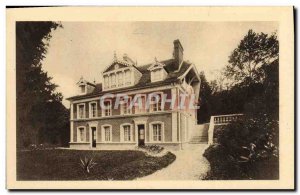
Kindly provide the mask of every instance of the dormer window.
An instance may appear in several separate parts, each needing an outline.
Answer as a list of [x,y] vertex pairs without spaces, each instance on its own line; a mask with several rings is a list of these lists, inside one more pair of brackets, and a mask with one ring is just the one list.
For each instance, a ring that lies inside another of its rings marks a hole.
[[81,94],[85,94],[86,92],[86,87],[87,86],[83,85],[78,86],[80,87],[80,92]]
[[111,77],[111,88],[115,88],[116,86],[116,74],[112,74]]
[[162,63],[157,61],[156,57],[155,60],[155,61],[148,69],[151,73],[151,82],[155,82],[164,80],[166,78],[167,74],[167,73],[164,68],[165,65]]
[[125,73],[125,85],[130,85],[131,83],[131,71],[130,70],[126,70]]
[[159,81],[163,80],[162,69],[157,69],[153,70],[151,74],[152,74],[151,80],[154,82],[157,81]]
[[78,82],[77,81],[78,91],[78,95],[84,95],[89,93],[93,91],[95,87],[95,85],[83,79],[83,78],[82,76]]
[[123,72],[119,72],[117,73],[118,77],[118,86],[123,86],[123,81],[124,83],[123,78]]
[[104,86],[105,88],[109,88],[109,77],[108,76],[104,76]]
[[136,63],[125,54],[122,59],[118,59],[115,53],[113,62],[102,72],[103,80],[103,89],[104,91],[108,90],[112,90],[121,88],[133,86],[135,84],[139,81],[142,75],[142,74],[138,68],[136,67]]

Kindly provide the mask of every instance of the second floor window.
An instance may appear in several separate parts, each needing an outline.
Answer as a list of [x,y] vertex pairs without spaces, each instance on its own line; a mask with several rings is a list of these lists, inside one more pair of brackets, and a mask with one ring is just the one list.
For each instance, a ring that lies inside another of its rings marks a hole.
[[81,119],[86,117],[84,116],[85,114],[85,109],[84,111],[85,107],[84,104],[82,104],[78,106],[78,118]]
[[90,117],[92,118],[97,117],[97,106],[96,102],[92,102],[94,103],[90,103]]
[[104,116],[111,116],[111,110],[112,106],[110,101],[105,101],[104,104]]
[[131,114],[130,104],[130,100],[123,100],[121,103],[121,114],[126,115],[127,114]]
[[151,97],[151,101],[152,99],[151,103],[152,111],[156,112],[157,111],[161,111],[162,109],[161,105],[162,103],[161,98],[162,100],[162,98],[161,94],[156,94],[156,95]]
[[145,113],[146,111],[146,96],[139,96],[136,103],[135,109],[135,113]]

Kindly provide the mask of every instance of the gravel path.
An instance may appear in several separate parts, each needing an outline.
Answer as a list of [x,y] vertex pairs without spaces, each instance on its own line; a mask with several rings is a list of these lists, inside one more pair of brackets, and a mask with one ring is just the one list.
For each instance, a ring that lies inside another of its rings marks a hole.
[[171,151],[176,155],[176,159],[171,165],[154,173],[148,176],[141,178],[138,179],[140,180],[199,180],[209,169],[209,163],[206,158],[202,156],[205,150],[208,146],[209,145],[203,144],[191,144],[188,149],[177,151]]

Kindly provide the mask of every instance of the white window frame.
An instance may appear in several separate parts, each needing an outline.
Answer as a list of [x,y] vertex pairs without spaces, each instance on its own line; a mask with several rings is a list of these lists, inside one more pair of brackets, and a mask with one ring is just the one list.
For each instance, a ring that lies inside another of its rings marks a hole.
[[[82,94],[86,94],[87,89],[87,85],[83,83],[84,84],[80,84],[79,86],[80,90],[79,88],[80,91],[79,94],[84,95]],[[84,92],[82,92],[82,87],[84,87]]]
[[110,102],[110,115],[108,115],[106,116],[105,113],[105,112],[107,108],[101,108],[102,112],[102,117],[107,117],[113,116],[112,115],[112,100],[110,99],[106,99],[108,100],[104,100],[103,104],[105,105],[105,102]]
[[[77,129],[77,142],[81,143],[86,142],[86,127],[84,126],[78,126]],[[80,138],[81,133],[80,135],[80,129],[84,129],[84,138],[82,142]]]
[[125,103],[126,102],[122,102],[122,104],[120,101],[120,115],[128,115],[132,114],[132,110],[131,105],[132,98],[130,97],[127,99],[130,100],[126,103],[127,105],[127,111],[129,112],[125,113],[124,112],[124,107],[123,107]]
[[109,79],[110,81],[109,75],[105,74],[107,75],[103,75],[104,87],[105,89],[109,89],[110,85]]
[[[132,77],[131,79],[132,70],[131,69],[127,69],[125,70],[124,71],[124,86],[128,86],[132,85]],[[129,75],[128,74],[128,78],[126,77],[126,73],[127,71]]]
[[[79,103],[81,104],[77,104],[77,119],[81,119],[85,119],[86,117],[86,112],[85,103]],[[80,108],[79,110],[80,106],[82,106],[83,104],[83,117],[81,118],[80,115]]]
[[[159,94],[161,99],[160,100],[160,105],[161,103],[160,108],[160,110],[154,110],[153,105],[155,105],[151,102],[151,98],[149,101],[150,101],[150,111],[153,112],[159,112],[164,111],[164,107],[162,106],[163,102],[163,92],[155,92],[155,94]],[[158,105],[159,102],[157,102],[156,104],[157,108],[159,104]]]
[[[101,128],[101,141],[105,143],[113,142],[112,141],[112,125],[106,124],[104,125],[102,125]],[[105,127],[109,127],[110,133],[110,140],[108,141],[105,140]]]
[[[165,142],[164,139],[165,129],[164,131],[165,126],[164,128],[164,122],[160,121],[154,121],[150,123],[149,124],[150,133],[149,131],[150,135],[150,141],[153,143],[160,143]],[[154,125],[156,124],[160,124],[161,126],[161,141],[154,141],[153,136],[154,135],[153,132],[154,128],[153,130],[153,125]]]
[[[91,101],[93,102],[89,102],[89,118],[97,118],[98,114],[97,103],[97,101]],[[96,108],[95,113],[96,111],[95,116],[92,116],[93,112],[92,108],[92,104],[95,104]]]
[[139,100],[138,99],[140,98],[142,99],[143,97],[145,101],[144,102],[145,105],[142,105],[142,109],[139,108],[139,104],[138,106],[134,106],[135,112],[135,114],[140,114],[147,113],[147,107],[146,109],[147,100],[147,96],[144,94],[140,94],[142,95],[139,95],[136,103],[139,103]]
[[[117,86],[117,74],[116,73],[112,73],[110,76],[111,79],[110,88],[116,88]],[[114,81],[113,79],[114,77]]]
[[[120,125],[120,141],[123,142],[129,143],[134,142],[135,138],[134,140],[133,131],[133,124],[128,123],[124,123]],[[130,141],[126,140],[128,141],[125,141],[124,126],[129,126],[130,128],[130,139],[131,137]]]
[[[124,84],[124,72],[122,71],[118,71],[117,74],[117,85],[118,87],[122,87]],[[123,77],[120,76],[121,74],[122,76]],[[121,80],[121,84],[120,82]]]
[[163,80],[163,68],[155,68],[157,69],[153,69],[151,72],[151,80],[152,82],[161,81]]

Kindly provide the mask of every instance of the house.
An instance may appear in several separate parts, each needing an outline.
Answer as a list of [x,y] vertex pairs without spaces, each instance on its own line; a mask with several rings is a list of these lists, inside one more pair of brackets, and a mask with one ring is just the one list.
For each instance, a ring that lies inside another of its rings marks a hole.
[[174,40],[173,57],[174,58],[160,61],[155,58],[151,63],[144,65],[139,65],[126,54],[120,60],[115,53],[112,63],[105,68],[102,73],[102,77],[103,83],[92,83],[81,78],[78,83],[78,95],[68,98],[70,105],[70,148],[83,149],[122,150],[132,149],[146,145],[159,145],[166,148],[177,149],[181,149],[185,147],[194,131],[197,124],[197,102],[200,89],[200,80],[198,72],[194,64],[184,60],[183,55],[184,50],[179,40]]

